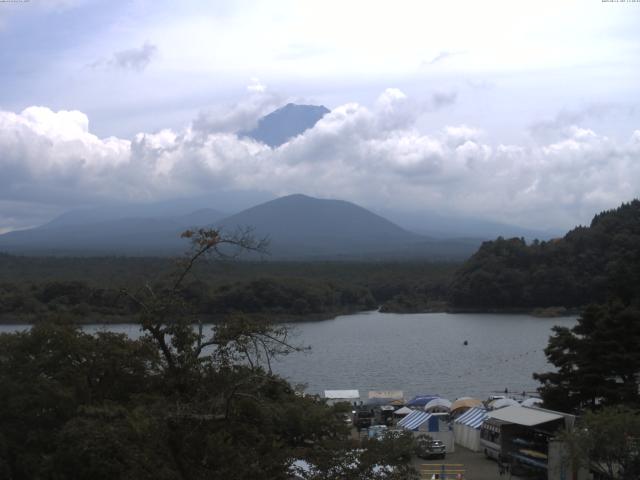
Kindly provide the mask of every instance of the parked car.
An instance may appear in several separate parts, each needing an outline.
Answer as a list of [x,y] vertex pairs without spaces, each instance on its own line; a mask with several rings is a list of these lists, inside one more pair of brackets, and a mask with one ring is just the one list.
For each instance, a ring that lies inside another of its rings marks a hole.
[[424,459],[433,458],[445,458],[446,454],[446,445],[440,440],[436,440],[426,435],[419,435],[416,439],[416,444],[415,451],[417,456]]

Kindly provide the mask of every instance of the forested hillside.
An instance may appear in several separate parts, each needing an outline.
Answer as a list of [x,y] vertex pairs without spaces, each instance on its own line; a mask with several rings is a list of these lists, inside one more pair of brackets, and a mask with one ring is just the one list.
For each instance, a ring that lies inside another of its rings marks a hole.
[[514,238],[510,239],[499,238],[495,241],[485,242],[477,252],[457,272],[450,287],[449,296],[450,304],[457,309],[525,309],[558,306],[570,308],[583,306],[590,303],[601,303],[607,299],[616,298],[627,304],[640,295],[640,201],[636,199],[613,210],[603,212],[595,216],[588,227],[581,226],[574,229],[561,238],[545,242],[535,241],[528,246],[523,239]]

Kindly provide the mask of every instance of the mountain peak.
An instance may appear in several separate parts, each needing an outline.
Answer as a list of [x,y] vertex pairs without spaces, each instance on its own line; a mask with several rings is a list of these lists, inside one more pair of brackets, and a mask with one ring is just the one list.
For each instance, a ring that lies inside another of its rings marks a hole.
[[241,132],[238,134],[250,137],[264,143],[272,147],[277,147],[285,143],[294,137],[313,127],[329,111],[325,106],[305,105],[301,105],[289,103],[284,106],[259,119],[257,127],[247,132]]

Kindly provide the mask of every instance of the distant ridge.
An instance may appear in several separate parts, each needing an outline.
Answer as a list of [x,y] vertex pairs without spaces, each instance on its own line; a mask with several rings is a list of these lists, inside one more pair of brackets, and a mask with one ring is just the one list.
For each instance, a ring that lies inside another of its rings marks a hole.
[[127,212],[122,210],[120,218],[109,218],[109,215],[97,216],[92,220],[90,216],[91,210],[81,211],[76,217],[73,212],[69,212],[42,226],[33,229],[10,232],[0,236],[0,251],[14,253],[44,255],[103,255],[107,254],[147,256],[152,255],[172,255],[185,249],[185,243],[180,238],[180,233],[189,227],[212,225],[224,215],[214,209],[203,209],[184,215],[157,217],[124,217]]
[[240,135],[249,137],[264,143],[272,147],[277,147],[285,143],[292,138],[313,127],[329,111],[325,106],[303,105],[298,105],[290,103],[283,107],[274,111],[260,119],[257,126],[252,130],[245,132],[240,132]]
[[480,244],[480,240],[437,240],[408,231],[377,214],[347,201],[315,198],[298,193],[262,203],[225,218],[214,210],[206,209],[179,216],[161,217],[128,217],[104,220],[99,214],[93,222],[87,212],[75,218],[72,211],[41,227],[0,235],[0,252],[47,255],[100,255],[111,254],[144,256],[181,254],[188,245],[178,236],[185,228],[208,226],[222,228],[228,232],[244,227],[253,228],[256,237],[270,237],[269,258],[284,260],[314,260],[344,259],[377,260],[420,258],[452,260],[467,258]]

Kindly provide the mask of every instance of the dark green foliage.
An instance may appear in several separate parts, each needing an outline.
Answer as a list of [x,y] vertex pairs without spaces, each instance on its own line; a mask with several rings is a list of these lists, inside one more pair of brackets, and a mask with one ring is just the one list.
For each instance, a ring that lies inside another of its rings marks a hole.
[[584,311],[576,326],[570,329],[565,327],[554,327],[554,332],[545,351],[550,363],[556,367],[558,371],[533,375],[542,385],[539,390],[546,406],[563,411],[579,411],[585,408],[597,408],[602,405],[617,405],[622,404],[640,408],[640,397],[638,393],[638,374],[640,370],[640,310],[634,307],[625,307],[619,303],[614,305],[591,306]]
[[[184,288],[195,261],[224,244],[259,250],[249,237],[223,237],[216,230],[188,232],[193,250],[173,275],[136,292],[122,291],[122,297],[135,306],[144,335],[138,340],[107,332],[90,335],[64,322],[39,322],[26,332],[0,335],[0,474],[9,480],[180,479],[288,479],[290,463],[298,458],[342,458],[352,452],[340,407],[331,408],[315,397],[300,397],[287,382],[271,373],[271,360],[299,349],[288,342],[286,329],[238,315],[206,328],[191,324],[191,302],[202,302],[202,285],[197,281]],[[360,457],[357,480],[368,478],[375,462],[390,462],[394,472],[412,472],[405,455],[375,455],[373,449],[365,449]],[[38,289],[43,300],[70,298],[83,291],[83,284],[63,283]],[[318,478],[341,480],[336,465],[329,462],[318,465]],[[387,473],[374,478],[411,478]]]
[[121,335],[102,333],[96,336],[85,334],[69,326],[50,323],[35,325],[29,332],[0,335],[0,422],[6,443],[6,461],[10,466],[15,478],[36,478],[49,467],[48,460],[58,445],[58,434],[67,423],[75,418],[83,405],[99,405],[112,402],[127,403],[134,396],[152,390],[156,379],[152,374],[159,360],[154,348],[144,341],[132,342]]
[[[190,313],[202,316],[216,316],[230,312],[258,314],[276,319],[325,318],[348,312],[371,309],[383,304],[383,311],[429,311],[435,305],[442,310],[447,286],[456,264],[420,263],[363,263],[319,262],[309,263],[287,262],[203,262],[194,267],[195,277],[182,285],[181,294],[190,307]],[[141,285],[149,284],[158,289],[167,288],[157,281],[176,264],[166,259],[128,258],[73,258],[17,257],[0,254],[0,321],[9,322],[36,321],[46,314],[73,315],[76,321],[83,323],[131,321],[140,307],[121,294],[122,288],[134,291]]]
[[536,241],[528,246],[523,239],[498,239],[491,242],[485,242],[474,256],[466,262],[456,274],[450,288],[450,302],[456,308],[486,309],[523,308],[562,306],[569,308],[581,307],[590,303],[600,303],[613,296],[627,304],[635,298],[640,298],[640,200],[635,200],[614,210],[604,212],[595,216],[589,227],[578,227],[566,234],[564,238],[545,242]]
[[379,438],[365,440],[362,449],[354,449],[336,448],[335,444],[332,448],[316,449],[310,454],[309,459],[316,467],[311,473],[304,477],[309,480],[326,480],[330,479],[351,480],[413,480],[419,478],[415,469],[411,466],[410,461],[415,447],[412,433],[406,431],[399,434],[395,432],[386,434]]
[[361,310],[372,309],[377,306],[371,294],[366,288],[354,286],[339,286],[333,283],[327,283],[301,279],[260,278],[255,280],[217,288],[207,306],[207,311],[218,313],[234,312],[277,314],[281,313],[302,315],[310,313],[327,313],[338,312],[342,310]]
[[[179,356],[171,369],[150,339],[130,340],[121,335],[111,334],[88,335],[75,328],[46,322],[34,326],[29,332],[0,335],[0,422],[2,429],[0,440],[0,468],[10,471],[13,480],[38,478],[111,479],[164,479],[191,478],[285,478],[286,466],[297,449],[343,433],[342,424],[333,411],[314,398],[297,396],[288,384],[258,367],[250,368],[223,361],[222,357],[208,357],[188,367],[186,355]],[[232,335],[221,333],[217,340],[228,347],[242,336],[237,329]],[[180,348],[194,348],[194,344]]]
[[585,416],[581,418],[577,427],[565,433],[561,436],[567,447],[568,459],[574,467],[578,466],[598,473],[598,478],[625,480],[637,480],[640,476],[640,452],[638,448],[640,440],[640,412],[620,407],[609,407],[597,412],[587,412]]

